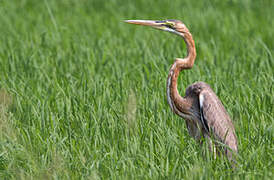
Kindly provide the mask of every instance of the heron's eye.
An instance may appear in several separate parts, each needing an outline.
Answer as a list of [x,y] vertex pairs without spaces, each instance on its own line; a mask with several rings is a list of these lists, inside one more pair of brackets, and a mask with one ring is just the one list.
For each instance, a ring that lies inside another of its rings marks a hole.
[[170,22],[168,22],[164,25],[167,27],[173,29],[174,28],[174,24]]

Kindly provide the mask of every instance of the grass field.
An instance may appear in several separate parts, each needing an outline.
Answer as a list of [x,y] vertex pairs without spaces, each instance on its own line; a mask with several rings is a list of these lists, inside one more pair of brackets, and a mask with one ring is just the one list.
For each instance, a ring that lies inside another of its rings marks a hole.
[[[190,1],[176,0],[171,1],[93,0],[19,0],[0,0],[0,179],[213,179],[273,179],[274,165],[273,129],[274,107],[274,62],[273,58],[274,42],[274,3],[270,0],[257,0]],[[126,19],[180,19],[189,27],[196,43],[197,58],[193,69],[181,73],[178,87],[183,97],[186,86],[196,81],[206,81],[220,98],[233,119],[238,139],[239,151],[239,165],[233,172],[225,159],[213,159],[205,145],[201,146],[188,135],[184,120],[173,114],[167,103],[165,89],[168,70],[176,57],[186,56],[186,48],[182,40],[171,34],[144,27],[129,25],[122,22]]]

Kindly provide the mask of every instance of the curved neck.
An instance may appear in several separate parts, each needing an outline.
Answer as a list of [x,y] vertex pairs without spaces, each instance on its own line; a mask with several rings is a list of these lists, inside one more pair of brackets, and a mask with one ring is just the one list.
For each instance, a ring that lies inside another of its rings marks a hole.
[[181,69],[189,69],[193,67],[196,56],[195,42],[194,41],[191,34],[189,32],[184,34],[180,34],[180,35],[183,39],[186,44],[187,48],[187,55],[186,57],[182,59],[183,58],[176,58],[176,61],[178,61],[178,64]]
[[188,69],[192,68],[193,65],[196,57],[196,53],[194,41],[191,34],[189,33],[185,33],[187,34],[180,34],[180,35],[184,40],[187,46],[187,57],[182,59],[183,58],[177,58],[171,68],[170,67],[167,83],[167,94],[168,102],[171,108],[175,113],[184,118],[186,118],[186,113],[190,111],[187,110],[191,107],[190,106],[183,97],[182,98],[178,92],[177,85],[177,81],[180,71],[184,69]]

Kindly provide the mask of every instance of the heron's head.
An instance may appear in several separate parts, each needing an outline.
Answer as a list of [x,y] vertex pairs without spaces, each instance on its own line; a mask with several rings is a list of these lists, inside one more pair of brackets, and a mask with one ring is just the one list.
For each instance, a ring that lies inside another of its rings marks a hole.
[[127,23],[139,25],[148,26],[165,31],[172,32],[170,33],[175,33],[175,34],[184,36],[184,34],[189,32],[189,31],[185,25],[181,21],[177,20],[165,20],[161,21],[155,20],[126,20],[125,22]]

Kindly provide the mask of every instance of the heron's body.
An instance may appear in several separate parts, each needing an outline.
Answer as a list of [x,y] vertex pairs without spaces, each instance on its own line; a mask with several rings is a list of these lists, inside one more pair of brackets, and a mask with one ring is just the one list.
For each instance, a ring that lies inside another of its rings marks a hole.
[[227,156],[231,161],[233,153],[237,153],[237,140],[233,124],[227,112],[221,102],[208,84],[201,82],[197,82],[187,87],[184,97],[180,96],[177,89],[177,81],[180,71],[192,68],[196,57],[196,53],[195,44],[191,34],[184,24],[180,21],[176,20],[156,21],[137,20],[128,20],[127,23],[149,26],[162,30],[177,34],[183,38],[187,46],[187,58],[176,58],[169,71],[167,82],[167,97],[168,103],[173,112],[186,120],[186,124],[190,135],[200,142],[202,136],[209,141],[210,150],[215,151],[215,146],[223,147]]
[[[180,63],[185,61],[176,60],[170,69],[167,81],[167,97],[170,108],[179,116],[185,119],[189,134],[194,138],[199,141],[200,141],[202,137],[208,139],[210,144],[210,151],[216,151],[215,146],[220,142],[227,146],[224,148],[227,155],[231,160],[233,152],[237,152],[237,140],[234,127],[229,115],[223,105],[209,85],[204,82],[197,82],[191,85],[186,88],[185,96],[183,97],[180,96],[177,89],[177,81],[180,70],[181,72]],[[190,63],[184,63],[183,66],[188,67]],[[216,145],[210,138],[214,139],[215,142],[218,141]],[[232,151],[228,150],[227,147],[231,149]]]

